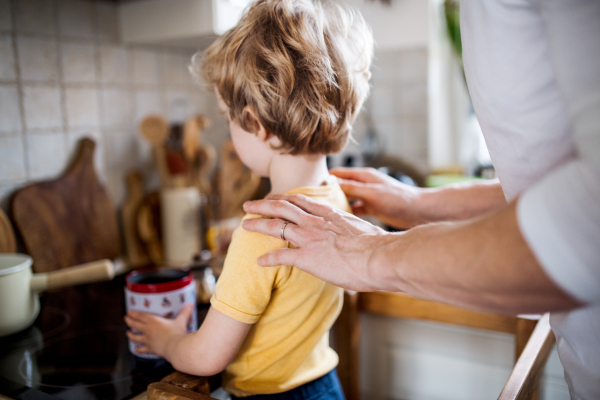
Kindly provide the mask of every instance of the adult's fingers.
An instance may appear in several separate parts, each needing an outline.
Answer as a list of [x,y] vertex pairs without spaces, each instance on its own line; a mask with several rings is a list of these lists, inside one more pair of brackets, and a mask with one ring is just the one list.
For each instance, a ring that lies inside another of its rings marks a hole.
[[366,198],[373,197],[375,189],[373,184],[369,183],[365,183],[349,180],[342,179],[344,180],[340,180],[340,187],[348,197],[355,199],[362,199]]
[[[281,231],[286,221],[277,218],[273,219],[256,218],[254,219],[247,219],[242,222],[242,225],[245,230],[256,232],[276,238],[281,238]],[[288,223],[285,227],[283,240],[285,240],[297,247],[300,245],[299,240],[302,236],[298,232],[303,230],[293,223],[287,221]]]
[[289,199],[285,198],[281,199],[277,198],[269,198],[264,200],[249,201],[244,203],[243,208],[248,213],[261,215],[272,218],[278,218],[298,224],[310,216],[297,206],[288,201],[283,201]]
[[[267,199],[272,200],[281,200],[292,204],[301,210],[305,212],[306,216],[310,217],[313,216],[323,217],[332,212],[337,211],[334,207],[318,202],[304,195],[296,194],[289,195],[287,194],[275,194],[267,196]],[[302,222],[308,222],[312,220],[307,220],[305,216]],[[296,221],[294,221],[298,225],[302,225]]]
[[358,168],[338,167],[330,170],[331,174],[339,178],[347,180],[352,180],[360,182],[369,183],[379,183],[383,182],[384,178],[382,177],[386,175],[384,175],[378,171],[372,168]]
[[295,266],[296,257],[299,250],[297,249],[282,249],[266,254],[257,259],[257,263],[261,266],[267,267],[272,266],[277,266],[281,265],[290,266]]

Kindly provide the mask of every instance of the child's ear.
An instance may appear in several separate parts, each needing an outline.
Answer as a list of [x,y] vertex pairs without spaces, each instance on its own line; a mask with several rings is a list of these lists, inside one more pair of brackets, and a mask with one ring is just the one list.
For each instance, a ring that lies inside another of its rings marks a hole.
[[254,112],[249,106],[245,106],[244,111],[244,115],[245,121],[247,125],[251,126],[253,131],[261,141],[267,141],[270,135],[269,134],[264,127],[260,122]]

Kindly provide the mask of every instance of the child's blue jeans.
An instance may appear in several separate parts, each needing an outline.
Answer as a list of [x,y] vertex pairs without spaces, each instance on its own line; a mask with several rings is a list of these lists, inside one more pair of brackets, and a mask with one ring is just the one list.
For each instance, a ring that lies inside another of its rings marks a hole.
[[332,371],[325,375],[312,381],[285,392],[273,394],[256,395],[240,398],[232,395],[232,400],[292,400],[346,400],[343,393],[335,368]]

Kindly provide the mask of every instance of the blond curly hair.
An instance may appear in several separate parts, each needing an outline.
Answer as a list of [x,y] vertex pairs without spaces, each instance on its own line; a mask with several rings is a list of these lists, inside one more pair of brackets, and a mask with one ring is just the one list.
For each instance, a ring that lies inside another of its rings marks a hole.
[[227,106],[230,118],[248,132],[256,133],[258,127],[247,106],[269,133],[278,137],[282,143],[279,149],[289,154],[329,154],[341,151],[347,142],[354,121],[369,91],[370,68],[373,52],[373,42],[371,30],[358,11],[338,4],[307,0],[257,0],[250,5],[236,26],[217,39],[209,48],[193,57],[191,69],[195,76],[201,77],[218,92]]

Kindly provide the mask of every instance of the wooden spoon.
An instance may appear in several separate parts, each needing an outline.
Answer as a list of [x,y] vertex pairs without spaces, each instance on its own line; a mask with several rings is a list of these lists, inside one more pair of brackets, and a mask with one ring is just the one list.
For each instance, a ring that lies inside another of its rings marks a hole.
[[209,126],[210,126],[210,120],[203,116],[193,116],[186,121],[183,128],[183,134],[182,143],[183,151],[188,168],[189,185],[195,185],[198,177],[198,153],[200,148],[201,136],[201,130]]
[[169,133],[169,125],[163,117],[159,115],[149,115],[141,121],[139,128],[144,137],[152,146],[155,160],[159,174],[161,184],[164,188],[169,186],[170,179],[166,161],[164,143]]

